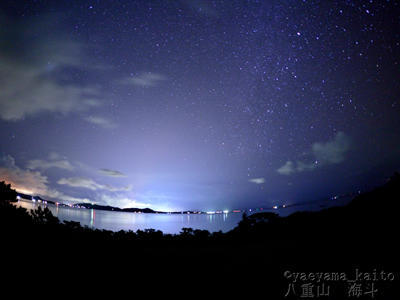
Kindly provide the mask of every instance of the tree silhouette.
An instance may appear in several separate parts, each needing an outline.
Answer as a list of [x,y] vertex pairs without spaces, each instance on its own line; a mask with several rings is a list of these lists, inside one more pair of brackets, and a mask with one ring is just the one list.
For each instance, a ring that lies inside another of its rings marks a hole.
[[59,219],[52,214],[50,210],[46,207],[43,209],[39,206],[36,210],[32,210],[32,212],[31,212],[33,220],[35,224],[40,224],[55,225],[59,224]]
[[6,182],[5,181],[1,181],[0,184],[0,201],[7,201],[16,202],[17,198],[17,192],[13,189],[12,189],[10,184],[6,184]]

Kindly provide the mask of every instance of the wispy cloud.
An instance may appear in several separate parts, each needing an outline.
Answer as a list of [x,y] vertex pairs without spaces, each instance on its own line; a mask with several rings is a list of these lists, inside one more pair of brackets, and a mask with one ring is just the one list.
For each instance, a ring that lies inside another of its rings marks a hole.
[[140,87],[152,87],[156,86],[161,83],[161,82],[166,80],[166,77],[160,74],[154,73],[149,73],[143,73],[139,75],[135,76],[131,76],[118,81],[120,84],[137,86]]
[[313,156],[314,160],[311,162],[298,161],[294,162],[289,160],[284,165],[277,169],[277,172],[282,175],[290,175],[294,173],[306,171],[310,171],[326,165],[338,164],[344,161],[346,153],[350,150],[351,142],[350,138],[342,132],[338,132],[334,139],[325,143],[318,142],[313,144],[311,152]]
[[98,116],[89,116],[85,118],[86,121],[95,125],[102,127],[106,129],[113,129],[117,127],[117,124],[110,120],[106,118]]
[[95,191],[98,190],[106,190],[111,192],[124,191],[130,191],[133,187],[129,185],[124,187],[112,187],[114,186],[100,184],[89,178],[79,177],[71,177],[69,178],[61,178],[57,183],[61,185],[66,185],[72,187],[79,188],[83,188]]
[[277,169],[277,172],[282,175],[289,175],[296,172],[295,164],[291,161],[287,161],[284,165]]
[[118,170],[105,169],[101,169],[99,170],[100,174],[107,176],[114,177],[126,177],[126,175],[121,172],[117,171]]
[[265,182],[265,178],[251,178],[253,179],[249,179],[249,182],[257,184],[264,184]]
[[73,166],[68,160],[53,152],[54,153],[50,153],[48,160],[34,159],[36,160],[30,160],[27,165],[27,168],[33,170],[39,169],[42,170],[46,170],[52,168],[57,168],[71,171],[75,169],[74,168]]

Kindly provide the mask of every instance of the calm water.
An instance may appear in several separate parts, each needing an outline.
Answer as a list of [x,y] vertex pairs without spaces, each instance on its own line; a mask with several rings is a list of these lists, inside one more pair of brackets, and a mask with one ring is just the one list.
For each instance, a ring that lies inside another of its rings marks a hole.
[[124,212],[117,212],[100,210],[84,209],[64,207],[59,207],[55,205],[49,204],[34,203],[30,201],[21,200],[15,205],[30,209],[35,209],[40,206],[49,208],[53,214],[61,220],[74,221],[80,222],[82,226],[86,225],[92,228],[112,230],[114,231],[125,230],[130,230],[135,231],[139,229],[147,229],[151,228],[163,231],[165,233],[179,233],[183,227],[190,227],[194,229],[205,229],[211,232],[222,230],[221,231],[225,232],[234,228],[242,218],[242,213],[219,214],[211,215],[202,214],[198,215],[192,214],[139,214]]
[[[242,213],[216,214],[212,215],[202,214],[140,214],[125,212],[119,212],[99,210],[64,207],[60,207],[50,204],[36,203],[24,200],[21,200],[15,204],[28,209],[35,209],[40,206],[47,206],[52,212],[57,217],[62,221],[74,221],[78,222],[83,226],[87,225],[91,228],[104,229],[115,231],[124,230],[153,229],[160,230],[166,233],[179,233],[183,227],[189,227],[195,229],[204,229],[212,232],[219,231],[226,232],[234,228],[242,218]],[[308,210],[312,211],[319,210],[324,207],[337,206],[343,205],[349,202],[351,198],[344,198],[333,201],[326,201],[323,203],[315,203],[300,207],[296,206],[271,211],[278,213],[282,216],[288,215],[298,210]],[[251,214],[251,212],[246,213]]]

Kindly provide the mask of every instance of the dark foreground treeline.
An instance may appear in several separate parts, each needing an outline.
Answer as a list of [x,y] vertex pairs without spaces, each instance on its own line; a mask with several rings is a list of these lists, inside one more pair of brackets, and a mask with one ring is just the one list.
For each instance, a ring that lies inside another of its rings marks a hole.
[[[272,299],[286,298],[290,299],[290,295],[285,296],[290,283],[284,275],[284,271],[309,272],[343,272],[354,273],[355,269],[367,272],[379,271],[396,272],[396,282],[377,282],[380,291],[373,298],[390,299],[399,299],[400,286],[399,275],[399,227],[400,176],[397,172],[386,184],[372,191],[358,196],[348,206],[331,208],[316,212],[299,212],[286,217],[280,217],[273,213],[261,213],[245,216],[236,228],[227,233],[205,231],[185,228],[177,235],[165,234],[155,230],[121,231],[117,232],[90,229],[75,222],[61,222],[47,209],[38,209],[29,214],[24,208],[18,208],[3,199],[14,195],[10,187],[1,186],[2,196],[0,203],[0,242],[8,257],[17,257],[21,259],[39,259],[46,267],[34,272],[43,272],[48,279],[49,273],[61,275],[67,266],[68,272],[77,267],[75,281],[84,282],[89,278],[80,276],[79,269],[90,263],[97,281],[103,279],[125,281],[131,277],[120,276],[119,268],[133,270],[152,280],[160,275],[163,280],[191,281],[194,286],[201,283],[216,284],[226,282],[233,288],[261,286]],[[332,284],[332,293],[324,299],[347,299],[349,295],[343,282]],[[24,275],[32,271],[23,264],[13,269]],[[360,294],[358,298],[367,299],[370,294]],[[173,270],[182,276],[172,277]],[[112,274],[105,270],[112,269]],[[298,293],[302,291],[299,284]]]

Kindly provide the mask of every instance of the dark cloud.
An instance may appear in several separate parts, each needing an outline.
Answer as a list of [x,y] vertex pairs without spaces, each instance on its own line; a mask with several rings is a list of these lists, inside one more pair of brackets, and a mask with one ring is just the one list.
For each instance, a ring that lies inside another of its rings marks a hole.
[[7,121],[14,121],[21,120],[27,117],[45,113],[58,113],[64,115],[75,112],[82,112],[99,106],[100,89],[94,85],[84,85],[72,82],[66,83],[59,80],[56,75],[62,70],[69,67],[82,68],[82,63],[84,59],[83,46],[77,42],[52,35],[48,36],[39,30],[43,28],[33,21],[21,23],[5,19],[0,24],[4,28],[0,33],[0,56],[0,84],[2,88],[0,95],[0,118]]
[[99,172],[103,175],[109,176],[112,177],[126,177],[126,175],[121,172],[115,170],[107,169],[100,169]]

